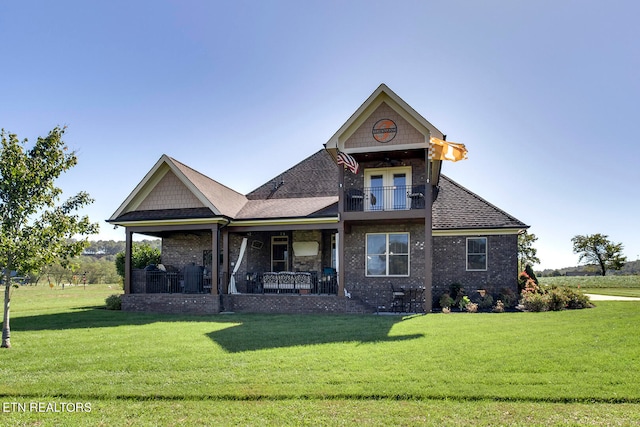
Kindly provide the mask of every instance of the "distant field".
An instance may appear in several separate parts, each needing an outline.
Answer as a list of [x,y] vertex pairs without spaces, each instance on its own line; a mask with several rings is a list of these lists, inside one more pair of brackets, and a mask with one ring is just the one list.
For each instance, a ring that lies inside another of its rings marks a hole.
[[[104,310],[104,297],[122,291],[114,286],[65,287],[21,287],[13,292],[12,349],[0,351],[0,426],[170,425],[179,426],[238,425],[388,425],[477,426],[640,425],[640,371],[628,368],[637,365],[640,335],[632,333],[640,322],[640,302],[602,301],[593,309],[536,313],[431,314],[424,316],[230,314],[207,316],[161,315]],[[48,406],[66,407],[66,412],[46,411]]]
[[572,276],[568,277],[564,276],[554,277],[540,277],[539,281],[542,285],[553,286],[567,286],[573,288],[577,288],[586,293],[621,296],[640,297],[640,275],[632,275],[630,276]]

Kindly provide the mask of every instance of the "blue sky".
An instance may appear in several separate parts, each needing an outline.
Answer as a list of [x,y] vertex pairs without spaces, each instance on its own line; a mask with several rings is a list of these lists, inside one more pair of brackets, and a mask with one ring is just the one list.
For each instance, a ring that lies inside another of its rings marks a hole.
[[197,1],[185,0],[29,1],[0,1],[0,127],[32,142],[57,125],[67,125],[66,142],[79,155],[79,164],[57,181],[68,197],[84,189],[97,201],[84,212],[101,225],[101,234],[93,238],[124,240],[124,231],[104,223],[162,155],[167,154],[245,194],[319,149],[377,87],[383,82],[452,140],[467,145],[469,160],[445,164],[443,173],[529,225],[536,236],[541,269],[577,265],[570,238],[578,234],[602,233],[623,244],[629,261],[640,258],[638,137],[636,128],[640,115],[640,25],[640,3],[631,0],[587,1],[374,1]]

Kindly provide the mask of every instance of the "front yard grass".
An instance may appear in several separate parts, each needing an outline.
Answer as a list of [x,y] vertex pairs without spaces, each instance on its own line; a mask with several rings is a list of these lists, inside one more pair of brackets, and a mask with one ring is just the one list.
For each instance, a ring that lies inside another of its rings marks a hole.
[[353,425],[629,425],[640,423],[639,354],[640,334],[635,333],[640,320],[640,302],[598,302],[595,309],[538,313],[433,314],[405,318],[397,316],[271,315],[232,314],[206,317],[145,314],[103,310],[104,298],[115,291],[103,285],[66,288],[21,287],[13,292],[12,349],[0,351],[0,402],[6,410],[13,403],[44,402],[90,402],[91,412],[39,412],[1,411],[0,425]]

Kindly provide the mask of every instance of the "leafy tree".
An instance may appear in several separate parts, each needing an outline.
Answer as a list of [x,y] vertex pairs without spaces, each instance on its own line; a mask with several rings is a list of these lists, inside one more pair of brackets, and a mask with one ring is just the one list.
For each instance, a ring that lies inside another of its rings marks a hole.
[[533,245],[538,239],[533,233],[529,233],[526,231],[518,235],[518,271],[524,271],[527,265],[539,264],[541,262],[537,256],[537,249],[534,248]]
[[[153,264],[155,265],[160,263],[161,259],[161,254],[160,250],[154,247],[149,242],[145,241],[141,243],[134,243],[132,246],[132,268],[144,268],[149,265]],[[120,277],[124,278],[125,272],[125,252],[121,252],[116,255],[116,269]]]
[[4,270],[5,296],[1,347],[10,348],[10,306],[11,296],[10,275],[12,270],[25,274],[36,271],[58,259],[65,261],[81,253],[88,240],[72,240],[73,236],[86,236],[98,232],[98,224],[90,222],[87,216],[80,217],[75,212],[93,201],[86,192],[81,192],[58,205],[62,190],[54,185],[54,181],[63,173],[77,164],[76,152],[69,152],[62,139],[65,128],[55,127],[45,138],[39,137],[33,147],[27,148],[27,140],[19,141],[17,135],[1,130],[0,165],[0,265]]
[[609,240],[607,235],[597,234],[590,235],[577,235],[572,238],[573,248],[573,252],[580,255],[579,262],[583,262],[599,266],[601,275],[605,276],[607,270],[620,270],[624,265],[626,261],[626,257],[622,255],[623,246],[622,243],[615,243]]

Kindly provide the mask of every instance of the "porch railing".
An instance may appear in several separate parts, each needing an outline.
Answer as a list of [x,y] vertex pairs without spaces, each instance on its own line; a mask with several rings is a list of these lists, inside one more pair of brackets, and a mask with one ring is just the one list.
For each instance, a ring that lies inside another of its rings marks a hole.
[[[324,294],[333,295],[337,294],[337,278],[335,273],[329,273],[321,274],[317,272],[267,272],[265,273],[248,273],[243,280],[236,279],[236,285],[240,293],[245,293],[312,294],[320,295]],[[133,269],[132,274],[132,281],[131,292],[139,294],[144,293],[178,293],[195,294],[210,293],[212,284],[211,275],[204,270],[200,272],[167,271],[138,269]]]
[[168,272],[157,270],[134,269],[132,272],[132,293],[186,293],[190,294],[207,293],[211,293],[211,275],[204,271],[184,272],[180,271]]
[[322,274],[314,271],[315,272],[275,272],[253,273],[247,273],[243,290],[247,293],[262,293],[267,294],[271,293],[286,294],[314,294],[319,295],[324,294],[333,295],[337,294],[337,276],[335,272],[327,273]]
[[345,211],[363,211],[368,212],[419,209],[425,209],[425,186],[421,185],[413,186],[399,185],[393,186],[351,188],[345,189],[344,198],[344,207]]

